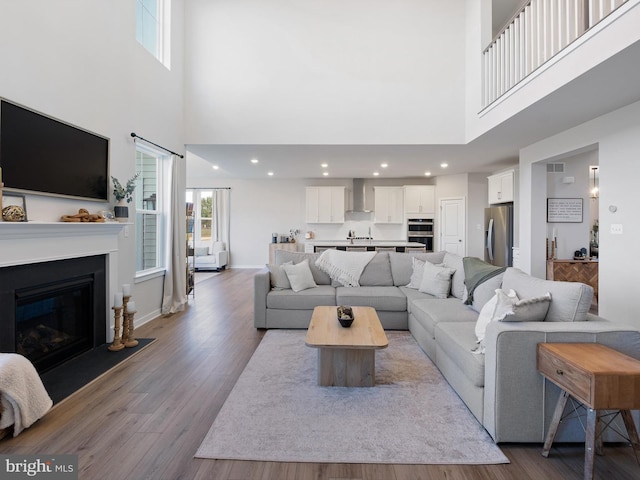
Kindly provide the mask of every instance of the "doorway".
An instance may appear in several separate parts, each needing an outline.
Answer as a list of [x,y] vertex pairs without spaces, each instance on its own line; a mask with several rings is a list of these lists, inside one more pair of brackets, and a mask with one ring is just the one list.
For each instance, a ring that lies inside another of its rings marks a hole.
[[444,198],[440,199],[440,249],[452,253],[456,254],[462,257],[466,255],[466,218],[465,197],[456,197],[452,198]]

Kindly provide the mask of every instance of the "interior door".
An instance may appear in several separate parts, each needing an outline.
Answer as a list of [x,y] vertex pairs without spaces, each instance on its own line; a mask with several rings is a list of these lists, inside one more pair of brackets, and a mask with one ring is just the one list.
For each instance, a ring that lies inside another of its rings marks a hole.
[[440,249],[461,256],[466,256],[466,222],[465,201],[464,197],[456,198],[440,199]]

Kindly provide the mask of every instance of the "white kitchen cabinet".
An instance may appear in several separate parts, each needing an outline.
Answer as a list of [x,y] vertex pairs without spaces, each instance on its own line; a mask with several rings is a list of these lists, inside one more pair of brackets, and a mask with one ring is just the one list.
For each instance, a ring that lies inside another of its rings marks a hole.
[[488,204],[496,204],[510,202],[514,202],[514,170],[510,170],[494,175],[488,177]]
[[346,191],[344,186],[319,186],[315,187],[306,187],[306,223],[344,223],[345,219],[345,193]]
[[417,217],[435,216],[435,187],[431,185],[409,185],[404,187],[404,209],[408,218]]
[[376,186],[374,189],[374,223],[389,223],[393,224],[404,223],[404,191],[403,187],[380,187]]

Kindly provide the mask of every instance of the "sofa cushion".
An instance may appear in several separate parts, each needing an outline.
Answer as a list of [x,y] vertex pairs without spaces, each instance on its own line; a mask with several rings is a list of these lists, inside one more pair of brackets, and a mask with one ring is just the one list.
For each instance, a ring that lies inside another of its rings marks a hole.
[[288,262],[282,265],[283,268],[291,285],[292,291],[297,292],[316,287],[317,285],[314,280],[309,265],[308,259],[306,259],[297,264],[289,264]]
[[[495,290],[501,288],[504,272],[499,274],[486,280],[477,286],[474,291],[472,304],[469,306],[479,313],[484,306],[495,294]],[[465,285],[465,294],[463,297],[463,302],[467,297],[467,291]]]
[[463,257],[449,252],[446,252],[442,263],[447,267],[454,269],[454,272],[451,281],[451,295],[459,299],[462,299],[464,295],[465,282],[465,276],[463,262]]
[[510,267],[505,272],[502,284],[502,289],[514,289],[519,298],[527,298],[543,296],[548,292],[551,294],[552,300],[549,305],[549,309],[544,321],[586,321],[588,312],[590,308],[593,295],[593,288],[585,284],[574,282],[543,280],[529,275],[516,268]]
[[407,298],[407,311],[411,314],[412,302],[415,300],[428,298],[426,299],[434,299],[435,297],[429,294],[421,292],[419,290],[407,287],[408,286],[397,287]]
[[393,280],[388,252],[378,252],[366,266],[361,275],[359,281],[360,286],[393,286]]
[[454,273],[454,269],[441,265],[434,265],[429,262],[425,262],[423,272],[423,276],[420,284],[419,291],[425,293],[432,295],[437,298],[442,299],[446,299],[449,295],[451,288],[451,277]]
[[409,284],[406,285],[407,288],[414,289],[418,290],[422,281],[424,273],[424,269],[425,261],[412,257],[412,272]]
[[369,306],[381,311],[406,311],[407,307],[407,301],[406,297],[397,287],[389,286],[371,286],[367,287],[336,287],[336,302],[338,305],[355,306]]
[[445,253],[446,252],[414,253],[410,253],[388,252],[393,280],[393,285],[398,286],[405,286],[410,283],[410,278],[413,271],[412,258],[415,258],[435,264],[442,263]]
[[299,263],[308,258],[310,268],[315,282],[318,285],[330,285],[331,281],[330,277],[316,266],[315,263],[320,254],[314,253],[292,252],[284,250],[275,250],[275,263],[279,265],[291,261],[295,264]]
[[476,348],[475,324],[472,322],[444,322],[437,325],[435,329],[435,339],[441,351],[444,351],[451,361],[456,364],[473,385],[480,387],[484,387],[485,356],[475,354],[471,351]]
[[453,297],[444,299],[428,298],[413,300],[411,307],[411,313],[415,320],[423,326],[433,338],[435,325],[441,322],[475,322],[479,314],[467,306],[463,305],[461,301]]
[[336,305],[335,288],[327,285],[324,285],[298,292],[291,290],[273,290],[268,293],[267,298],[267,308],[272,309],[297,310],[310,310],[317,306]]

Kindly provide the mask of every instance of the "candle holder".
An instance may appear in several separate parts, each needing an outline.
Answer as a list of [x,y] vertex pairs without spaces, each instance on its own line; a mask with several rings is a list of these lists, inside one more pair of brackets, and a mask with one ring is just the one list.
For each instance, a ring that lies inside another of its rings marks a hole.
[[125,318],[125,322],[127,331],[127,340],[123,342],[125,347],[133,347],[137,346],[139,342],[135,339],[134,334],[134,315],[137,311],[126,311],[124,314]]
[[120,332],[120,321],[123,309],[123,306],[117,307],[115,306],[111,308],[114,310],[114,337],[113,341],[111,345],[107,347],[109,351],[119,351],[125,348],[125,345],[121,343]]
[[127,314],[127,305],[132,295],[127,295],[123,297],[123,319],[122,338],[121,340],[123,345],[127,346],[126,345],[129,340],[129,317]]

